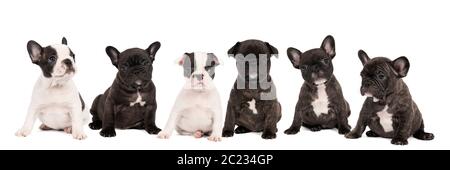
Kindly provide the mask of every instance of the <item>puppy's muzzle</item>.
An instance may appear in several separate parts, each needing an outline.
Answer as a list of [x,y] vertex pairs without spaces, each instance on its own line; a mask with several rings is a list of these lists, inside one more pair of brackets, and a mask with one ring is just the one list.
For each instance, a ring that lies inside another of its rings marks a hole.
[[75,71],[75,69],[73,63],[70,59],[65,59],[61,62],[66,66],[66,73],[74,73]]
[[137,80],[133,83],[132,87],[133,85],[133,88],[138,89],[138,90],[142,88],[144,85],[144,84],[142,80]]
[[202,74],[194,74],[191,76],[199,81],[202,81],[204,79],[204,75]]
[[365,81],[364,83],[363,81],[360,91],[361,95],[364,96],[368,90],[368,89],[371,85],[371,83],[367,81]]

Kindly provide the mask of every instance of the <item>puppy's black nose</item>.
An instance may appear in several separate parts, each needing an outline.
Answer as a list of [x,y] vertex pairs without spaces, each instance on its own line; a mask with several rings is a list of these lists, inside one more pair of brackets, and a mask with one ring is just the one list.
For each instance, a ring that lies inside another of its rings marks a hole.
[[203,80],[204,76],[203,74],[193,74],[193,78],[196,78],[198,80]]
[[137,86],[141,86],[143,84],[142,80],[136,80],[135,83]]
[[65,59],[62,61],[65,65],[69,66],[72,66],[72,61],[69,59]]
[[361,95],[364,96],[366,92],[366,91],[365,87],[361,87],[360,90]]

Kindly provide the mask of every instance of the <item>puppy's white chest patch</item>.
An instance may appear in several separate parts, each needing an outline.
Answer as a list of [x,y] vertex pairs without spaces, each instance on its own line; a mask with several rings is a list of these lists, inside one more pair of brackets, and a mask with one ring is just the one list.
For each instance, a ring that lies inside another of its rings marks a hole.
[[384,109],[376,113],[379,118],[380,125],[381,125],[385,132],[389,132],[393,131],[392,120],[392,114],[387,112],[388,108],[387,104]]
[[248,102],[249,106],[249,109],[252,110],[253,113],[256,114],[257,114],[256,106],[256,102],[255,99],[252,99],[252,100]]
[[328,96],[326,92],[326,86],[323,84],[317,86],[317,99],[316,99],[310,104],[313,106],[313,110],[317,117],[318,117],[322,114],[328,114],[328,110],[329,110],[328,106],[329,102],[328,100]]
[[139,104],[140,106],[144,106],[146,102],[142,100],[142,97],[139,92],[137,92],[137,96],[136,101],[132,102],[130,102],[130,106],[134,106],[135,104]]

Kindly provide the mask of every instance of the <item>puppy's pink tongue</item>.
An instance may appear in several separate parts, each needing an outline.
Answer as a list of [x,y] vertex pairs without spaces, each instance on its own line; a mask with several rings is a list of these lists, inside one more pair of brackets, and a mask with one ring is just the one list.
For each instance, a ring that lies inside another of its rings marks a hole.
[[194,137],[197,138],[201,138],[203,136],[203,132],[199,130],[200,131],[196,131],[194,134]]

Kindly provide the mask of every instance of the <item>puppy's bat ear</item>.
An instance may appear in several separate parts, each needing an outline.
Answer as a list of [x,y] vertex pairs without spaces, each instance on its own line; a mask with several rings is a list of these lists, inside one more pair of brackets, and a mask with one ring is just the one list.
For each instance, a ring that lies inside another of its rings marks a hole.
[[392,66],[398,77],[401,78],[406,76],[409,70],[410,65],[409,61],[406,57],[402,56],[392,61]]
[[265,42],[266,46],[269,48],[271,55],[272,57],[272,55],[278,58],[278,49],[273,46],[267,42]]
[[106,50],[105,48],[107,54],[109,57],[113,65],[117,68],[118,68],[118,60],[120,52],[114,47],[112,46],[108,46],[107,48],[106,46]]
[[192,52],[190,53],[184,53],[182,57],[181,57],[177,60],[177,64],[183,67],[184,73],[184,77],[189,78],[193,72],[194,70],[195,64],[194,53]]
[[62,39],[62,44],[67,45],[67,40],[64,36]]
[[218,66],[220,63],[218,59],[215,55],[214,53],[207,53],[207,58],[206,65],[211,66]]
[[370,60],[369,56],[362,50],[359,50],[358,52],[358,56],[363,66]]
[[32,61],[32,63],[36,64],[40,59],[41,59],[43,50],[41,46],[36,42],[32,40],[30,40],[27,44],[27,49],[30,57]]
[[299,69],[301,56],[301,51],[297,50],[296,48],[290,47],[287,49],[287,53],[288,57],[293,65],[294,67],[295,68]]
[[240,42],[237,42],[234,46],[229,49],[227,53],[228,53],[229,57],[235,57],[235,56],[240,45]]
[[195,54],[191,53],[187,53],[187,52],[185,53],[175,61],[177,65],[183,66],[185,63],[189,61],[190,63],[190,60],[185,60],[190,58],[189,57],[189,56],[193,56]]
[[160,42],[157,41],[153,43],[145,50],[150,54],[150,56],[152,59],[153,60],[155,59],[155,55],[156,53],[159,49],[161,45]]
[[321,45],[321,49],[323,49],[332,59],[336,55],[335,48],[335,43],[334,39],[331,35],[327,35],[329,36],[326,36]]

